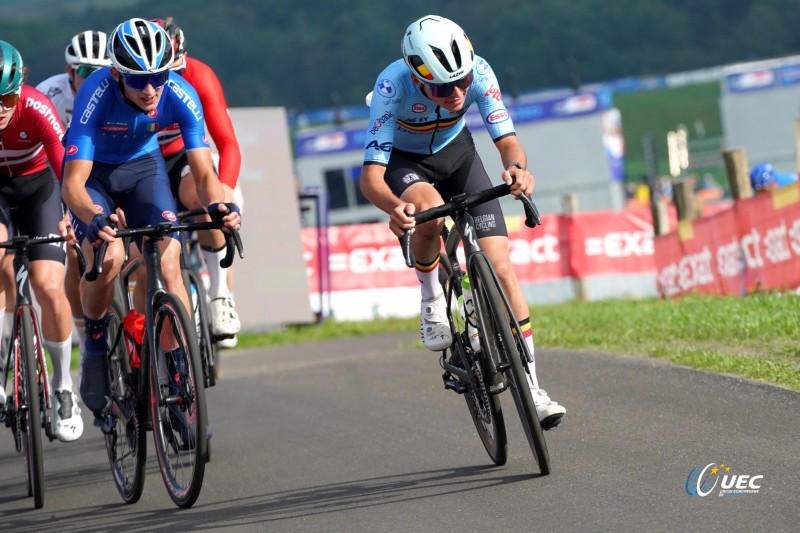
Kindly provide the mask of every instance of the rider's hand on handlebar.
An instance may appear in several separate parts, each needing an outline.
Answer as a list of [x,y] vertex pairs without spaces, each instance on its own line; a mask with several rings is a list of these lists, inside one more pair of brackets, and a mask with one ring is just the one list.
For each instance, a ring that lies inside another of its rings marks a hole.
[[523,193],[527,196],[531,195],[534,189],[535,184],[535,180],[532,175],[526,170],[521,169],[511,164],[503,173],[501,177],[504,182],[510,186],[511,193],[516,197]]
[[241,220],[239,207],[234,203],[228,203],[216,202],[209,205],[207,208],[209,215],[214,222],[222,221],[224,225],[223,231],[227,228],[231,228],[237,230],[241,230]]
[[390,220],[389,225],[391,230],[397,237],[401,237],[406,230],[413,230],[415,226],[416,222],[412,215],[415,213],[416,209],[415,205],[411,203],[403,203],[394,208],[390,213]]
[[76,243],[77,239],[72,227],[70,219],[69,212],[66,212],[62,220],[59,221],[58,226],[58,231],[60,236],[64,238],[68,246],[70,246]]
[[110,243],[114,242],[116,234],[116,230],[114,226],[118,221],[118,216],[114,214],[107,216],[103,214],[96,214],[87,228],[87,239],[95,247],[100,246],[100,241],[104,241]]

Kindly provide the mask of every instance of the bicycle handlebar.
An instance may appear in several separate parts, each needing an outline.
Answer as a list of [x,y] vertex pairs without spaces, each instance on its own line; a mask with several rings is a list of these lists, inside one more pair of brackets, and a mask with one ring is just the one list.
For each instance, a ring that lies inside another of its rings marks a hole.
[[[10,240],[4,242],[0,242],[0,249],[12,249],[17,253],[26,253],[28,247],[34,245],[40,245],[64,242],[65,238],[60,236],[56,237],[29,237],[26,235],[13,236]],[[86,271],[86,263],[85,256],[81,248],[76,242],[71,245],[75,251],[76,249],[78,259],[80,276]]]
[[[220,230],[225,226],[219,222],[187,222],[177,223],[165,222],[159,224],[138,228],[119,230],[116,234],[116,238],[121,238],[135,236],[144,236],[161,238],[171,233],[180,231],[211,230]],[[240,259],[244,258],[243,244],[239,232],[232,228],[227,228],[230,232],[223,232],[226,243],[226,253],[219,265],[225,268],[231,267],[234,257],[234,251],[238,252]],[[93,268],[85,274],[86,280],[91,282],[96,280],[102,272],[102,264],[108,243],[103,240],[99,247],[95,249]]]
[[[510,186],[504,183],[485,190],[468,195],[464,193],[453,196],[449,202],[412,215],[418,225],[445,216],[455,217],[457,213],[465,211],[470,208],[510,194]],[[523,202],[526,217],[525,224],[532,229],[542,224],[538,209],[529,197],[523,194],[516,197]],[[411,232],[407,229],[399,239],[407,267],[413,268],[415,263],[411,243]]]

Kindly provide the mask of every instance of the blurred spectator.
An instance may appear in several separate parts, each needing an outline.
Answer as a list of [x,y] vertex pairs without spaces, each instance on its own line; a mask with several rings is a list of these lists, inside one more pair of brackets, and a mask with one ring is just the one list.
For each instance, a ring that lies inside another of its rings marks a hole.
[[798,173],[780,173],[776,172],[772,164],[768,163],[761,163],[753,168],[750,174],[751,184],[755,193],[767,191],[785,186],[798,181]]

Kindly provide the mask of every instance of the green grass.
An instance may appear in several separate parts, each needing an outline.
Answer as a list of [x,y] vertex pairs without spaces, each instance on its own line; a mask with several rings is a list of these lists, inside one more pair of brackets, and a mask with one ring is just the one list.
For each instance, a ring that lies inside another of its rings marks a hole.
[[[592,302],[574,302],[534,308],[532,316],[537,346],[599,351],[659,358],[708,371],[728,373],[763,381],[800,391],[800,296],[760,293],[745,297],[688,296],[678,300],[647,299],[639,300],[615,300]],[[263,334],[244,334],[240,336],[239,347],[254,347],[396,332],[416,333],[419,319],[388,319],[370,322],[343,322],[327,321],[317,325],[293,326],[275,332]]]

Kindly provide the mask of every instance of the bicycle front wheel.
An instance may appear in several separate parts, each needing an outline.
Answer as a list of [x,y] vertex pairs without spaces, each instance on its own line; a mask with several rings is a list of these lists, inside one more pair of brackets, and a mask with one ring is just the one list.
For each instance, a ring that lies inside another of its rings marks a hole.
[[111,342],[115,342],[109,355],[109,372],[110,392],[112,400],[109,427],[105,436],[108,458],[114,480],[120,495],[126,503],[132,504],[139,500],[143,492],[147,449],[144,422],[146,413],[138,399],[137,394],[140,378],[140,368],[132,368],[128,347],[122,333],[125,312],[122,304],[116,295],[110,310],[106,336]]
[[549,455],[544,436],[530,391],[526,369],[522,360],[522,355],[517,348],[510,324],[513,315],[507,304],[507,299],[503,297],[503,291],[486,255],[478,254],[472,258],[470,266],[470,276],[476,311],[481,328],[482,344],[493,358],[499,368],[503,370],[506,376],[506,381],[513,397],[530,447],[537,462],[542,475],[548,475],[550,471]]
[[186,508],[191,507],[199,496],[202,486],[207,452],[205,388],[203,384],[199,353],[194,325],[180,301],[171,294],[161,293],[156,298],[153,313],[155,329],[156,351],[150,355],[150,400],[155,446],[163,480],[171,498],[179,507]]
[[26,472],[28,496],[33,496],[35,509],[44,506],[44,466],[42,452],[42,417],[39,379],[45,379],[44,373],[39,373],[35,349],[35,345],[32,309],[23,306],[19,311],[18,324],[15,333],[14,343],[15,355],[18,363],[17,388],[19,403],[17,407],[20,418],[21,442]]
[[495,465],[504,465],[507,460],[507,438],[502,410],[499,397],[490,393],[487,384],[486,377],[489,370],[480,355],[473,352],[465,335],[465,325],[456,326],[453,317],[460,312],[457,299],[462,293],[460,285],[453,282],[452,268],[446,255],[442,254],[440,260],[439,279],[448,300],[448,316],[454,341],[449,350],[451,363],[467,371],[468,379],[459,381],[466,387],[463,395],[475,427],[488,455]]

